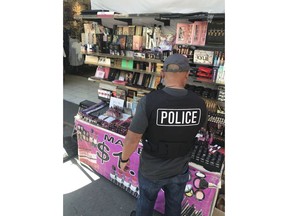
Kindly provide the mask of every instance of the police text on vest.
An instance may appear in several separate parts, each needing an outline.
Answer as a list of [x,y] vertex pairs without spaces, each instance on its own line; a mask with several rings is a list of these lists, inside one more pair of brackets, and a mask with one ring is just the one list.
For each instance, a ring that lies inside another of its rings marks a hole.
[[177,109],[172,109],[158,108],[157,111],[156,124],[159,126],[190,126],[197,125],[200,123],[201,115],[201,110],[198,108]]

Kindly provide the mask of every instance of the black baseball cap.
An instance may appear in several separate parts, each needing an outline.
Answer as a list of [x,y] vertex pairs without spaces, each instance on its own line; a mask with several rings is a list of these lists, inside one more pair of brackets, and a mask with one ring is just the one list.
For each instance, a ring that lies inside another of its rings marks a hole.
[[[167,57],[164,62],[163,69],[164,72],[186,72],[190,71],[190,68],[189,61],[186,57],[181,54],[174,54]],[[173,65],[173,67],[169,67],[169,65]]]

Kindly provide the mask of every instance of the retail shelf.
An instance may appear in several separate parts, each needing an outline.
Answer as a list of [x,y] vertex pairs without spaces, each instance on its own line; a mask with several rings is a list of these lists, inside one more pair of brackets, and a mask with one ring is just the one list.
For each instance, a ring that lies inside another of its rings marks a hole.
[[205,83],[209,84],[218,85],[225,86],[225,84],[217,83],[213,81],[210,79],[196,77],[190,76],[190,78],[192,82]]
[[225,102],[222,102],[218,100],[208,98],[201,96],[199,96],[205,100],[209,101],[210,102],[216,103],[218,105],[222,107],[225,107]]
[[107,80],[99,79],[95,77],[94,78],[93,76],[88,78],[88,81],[91,81],[101,83],[107,84],[122,88],[129,90],[139,91],[139,92],[141,91],[145,93],[148,93],[155,89],[145,88],[141,88],[130,86],[118,84],[112,82]]
[[220,50],[222,50],[220,51],[225,50],[225,46],[221,44],[217,45],[216,44],[214,45],[210,45],[198,46],[193,46],[198,48],[197,49],[213,50],[217,50],[215,51]]
[[145,62],[158,63],[162,63],[164,62],[158,59],[152,59],[131,57],[123,56],[119,55],[115,55],[103,53],[92,52],[86,51],[82,51],[82,54],[89,55],[97,56],[102,57],[112,58],[119,59],[123,59],[136,61]]
[[85,64],[92,65],[107,67],[111,68],[125,71],[136,72],[140,73],[153,75],[156,76],[160,76],[162,75],[158,72],[148,72],[143,70],[133,69],[126,68],[114,66],[112,66],[101,64],[96,63],[92,62],[85,62]]
[[[148,93],[156,89],[146,88],[144,88],[126,85],[121,84],[117,84],[107,80],[97,78],[93,76],[92,76],[87,79],[90,81],[101,83],[107,84],[121,88],[137,91],[141,91],[145,93]],[[223,102],[213,99],[206,98],[201,96],[204,100],[210,101],[219,105],[223,107],[225,106],[225,102]]]

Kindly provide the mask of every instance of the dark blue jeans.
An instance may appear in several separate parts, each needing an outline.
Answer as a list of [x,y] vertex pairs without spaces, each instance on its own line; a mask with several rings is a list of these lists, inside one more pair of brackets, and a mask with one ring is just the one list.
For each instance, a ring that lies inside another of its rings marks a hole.
[[162,187],[164,191],[165,195],[165,216],[180,216],[181,212],[181,203],[183,199],[186,184],[189,178],[189,169],[187,172],[181,175],[175,176],[174,177],[161,180],[150,180],[146,178],[142,175],[140,171],[138,173],[138,177],[140,193],[140,197],[138,198],[137,203],[136,216],[152,216],[155,203],[158,193]]

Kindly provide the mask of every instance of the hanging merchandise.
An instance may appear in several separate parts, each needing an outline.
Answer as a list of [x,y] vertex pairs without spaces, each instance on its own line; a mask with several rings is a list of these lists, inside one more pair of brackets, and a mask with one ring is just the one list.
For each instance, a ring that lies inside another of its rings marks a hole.
[[71,66],[79,66],[83,64],[84,63],[84,59],[81,50],[81,44],[78,39],[74,39],[70,37],[69,38],[69,62]]

